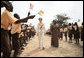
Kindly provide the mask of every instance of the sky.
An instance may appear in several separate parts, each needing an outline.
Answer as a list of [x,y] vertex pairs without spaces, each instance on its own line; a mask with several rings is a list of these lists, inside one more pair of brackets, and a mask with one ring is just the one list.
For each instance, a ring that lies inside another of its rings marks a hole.
[[[29,21],[25,24],[28,24],[33,23],[31,24],[35,26],[36,29],[37,27],[37,25],[39,21],[38,20],[39,17],[42,17],[43,21],[45,25],[46,30],[50,28],[50,25],[53,20],[54,20],[54,16],[58,14],[67,14],[67,16],[68,16],[72,19],[68,20],[68,23],[73,23],[78,21],[79,18],[80,20],[80,22],[78,22],[79,27],[83,21],[83,1],[13,1],[12,3],[14,8],[12,14],[13,16],[14,13],[18,13],[20,17],[21,18],[22,18],[26,17],[29,11],[30,11],[31,15],[36,15],[34,19],[27,20]],[[41,10],[44,11],[44,15],[42,16],[41,16],[37,13]],[[31,2],[34,6],[33,10],[28,9],[30,8],[30,4]],[[1,15],[5,9],[6,8],[2,8],[1,11]]]

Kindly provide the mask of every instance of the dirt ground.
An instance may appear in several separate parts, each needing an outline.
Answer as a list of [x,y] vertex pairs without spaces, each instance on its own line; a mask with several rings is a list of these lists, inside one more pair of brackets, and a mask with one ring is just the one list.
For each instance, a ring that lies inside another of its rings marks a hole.
[[59,42],[59,47],[58,48],[54,47],[51,47],[51,36],[47,35],[46,34],[44,38],[45,40],[45,46],[46,44],[45,50],[42,50],[38,49],[39,45],[39,41],[37,36],[36,36],[33,38],[32,39],[29,43],[28,45],[27,43],[27,45],[21,54],[16,57],[83,57],[83,43],[80,39],[80,44],[78,45],[75,44],[75,40],[73,38],[73,43],[69,43],[68,40],[66,43],[64,37],[62,41],[60,39]]

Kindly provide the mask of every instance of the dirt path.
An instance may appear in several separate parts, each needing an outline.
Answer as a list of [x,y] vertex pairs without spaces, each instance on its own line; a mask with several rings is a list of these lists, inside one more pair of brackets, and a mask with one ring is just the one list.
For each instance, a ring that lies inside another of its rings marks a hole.
[[83,42],[80,41],[80,45],[76,45],[74,40],[73,38],[73,43],[71,43],[65,42],[64,38],[61,42],[61,40],[59,40],[59,47],[58,48],[54,47],[51,47],[51,37],[47,35],[45,35],[45,39],[46,43],[45,46],[46,44],[46,49],[44,50],[40,50],[38,49],[39,45],[38,37],[36,36],[33,38],[25,48],[23,52],[19,55],[17,56],[20,57],[83,57]]

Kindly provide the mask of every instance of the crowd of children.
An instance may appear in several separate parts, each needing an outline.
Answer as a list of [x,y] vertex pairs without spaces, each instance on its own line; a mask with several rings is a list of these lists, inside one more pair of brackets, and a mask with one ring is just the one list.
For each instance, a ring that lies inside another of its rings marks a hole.
[[[63,35],[64,33],[65,40],[66,42],[69,37],[69,43],[72,43],[72,39],[73,37],[76,42],[74,43],[79,44],[79,40],[80,38],[82,42],[83,40],[83,24],[82,22],[82,26],[79,27],[76,21],[74,24],[69,23],[69,25],[65,25],[65,26],[60,28],[59,39],[61,38],[62,41],[63,39]],[[67,37],[68,37],[68,38],[67,39]]]

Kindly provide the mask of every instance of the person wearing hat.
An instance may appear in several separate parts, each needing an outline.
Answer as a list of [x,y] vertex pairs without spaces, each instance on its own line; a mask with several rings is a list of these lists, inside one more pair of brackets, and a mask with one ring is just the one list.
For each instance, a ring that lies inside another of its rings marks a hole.
[[74,39],[76,40],[76,44],[79,44],[79,40],[80,36],[79,28],[76,22],[73,27],[74,27]]
[[1,4],[1,8],[5,7],[7,9],[2,13],[1,18],[1,51],[3,52],[3,56],[1,57],[10,57],[11,51],[10,41],[9,37],[8,32],[10,28],[11,24],[16,24],[24,22],[27,22],[28,19],[32,19],[36,16],[35,15],[31,16],[27,16],[27,17],[20,20],[17,19],[13,16],[12,15],[10,12],[13,12],[13,8],[12,4],[8,1],[2,1]]
[[43,50],[45,49],[45,38],[44,40],[45,28],[43,21],[42,23],[42,18],[39,18],[39,22],[37,26],[37,34],[39,41],[39,48]]
[[69,29],[68,33],[69,41],[69,43],[72,43],[72,37],[73,31],[71,23],[69,23],[68,31]]
[[53,24],[50,26],[51,36],[52,34],[51,41],[51,46],[54,47],[59,47],[59,38],[58,40],[59,36],[60,29],[59,31],[59,26],[55,20],[53,20]]

